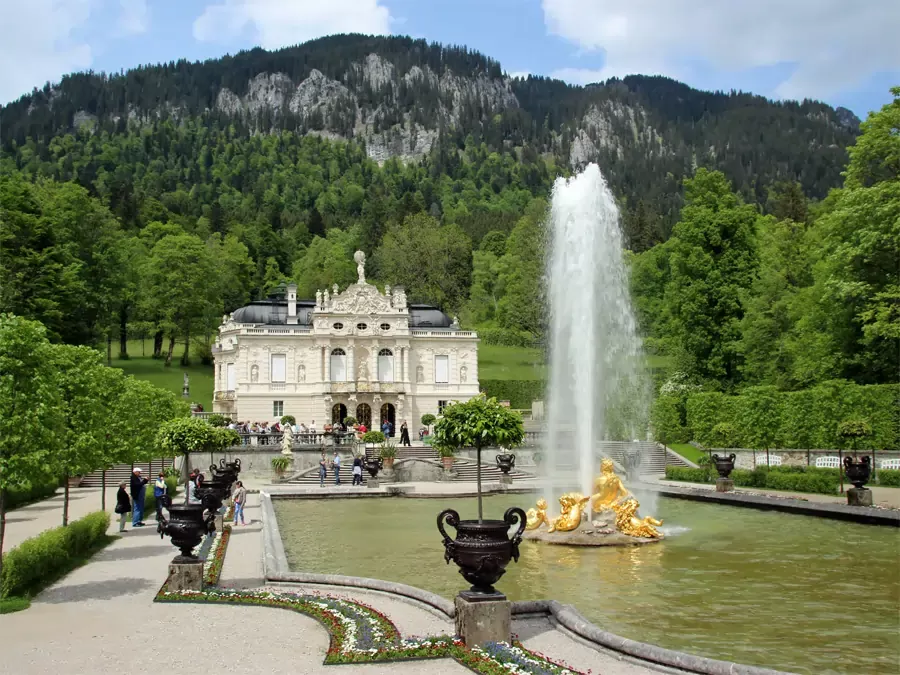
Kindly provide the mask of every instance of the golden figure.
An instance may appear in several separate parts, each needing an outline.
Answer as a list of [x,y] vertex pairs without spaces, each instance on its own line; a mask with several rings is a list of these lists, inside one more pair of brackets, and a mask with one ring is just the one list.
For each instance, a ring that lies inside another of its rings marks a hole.
[[553,520],[547,532],[562,531],[570,531],[576,529],[581,522],[584,508],[590,498],[575,492],[563,494],[559,499],[562,514]]
[[614,504],[621,499],[625,499],[633,495],[626,489],[621,479],[615,474],[613,462],[608,458],[602,458],[601,463],[601,474],[595,479],[594,486],[595,493],[591,497],[591,506],[593,513],[614,508]]
[[553,526],[546,512],[548,506],[545,499],[541,498],[537,501],[536,508],[531,508],[526,511],[526,530],[531,530],[538,529],[543,523],[549,527]]
[[639,518],[635,516],[640,503],[634,498],[630,497],[613,506],[616,516],[616,529],[626,535],[635,537],[654,538],[662,538],[662,534],[655,528],[663,522],[650,516]]

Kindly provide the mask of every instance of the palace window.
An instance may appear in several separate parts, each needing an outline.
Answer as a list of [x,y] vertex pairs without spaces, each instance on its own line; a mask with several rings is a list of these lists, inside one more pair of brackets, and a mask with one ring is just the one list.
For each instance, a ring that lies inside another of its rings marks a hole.
[[271,377],[270,381],[274,383],[282,383],[286,381],[286,355],[282,354],[271,354]]
[[439,400],[438,403],[438,415],[442,415],[444,410],[448,405],[448,401],[446,400]]
[[394,357],[392,351],[389,349],[380,349],[378,356],[378,381],[388,383],[394,381]]
[[330,360],[331,382],[343,382],[347,380],[346,355],[343,349],[337,348],[331,352]]
[[358,331],[365,331],[367,328],[367,324],[363,323],[358,323],[356,327]]
[[343,323],[337,322],[333,324],[333,329],[336,330],[341,330],[344,328]]
[[391,327],[390,324],[386,323],[382,323],[380,326],[381,330],[387,332],[385,331],[389,331]]
[[273,416],[276,420],[280,420],[280,419],[284,414],[284,405],[283,401],[273,401]]
[[449,383],[449,355],[435,355],[434,360],[434,383]]

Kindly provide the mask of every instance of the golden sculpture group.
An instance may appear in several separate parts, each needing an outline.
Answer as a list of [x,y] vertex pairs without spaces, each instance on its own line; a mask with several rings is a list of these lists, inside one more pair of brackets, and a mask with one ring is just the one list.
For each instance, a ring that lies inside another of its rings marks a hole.
[[547,514],[547,503],[545,499],[539,499],[535,507],[527,511],[526,530],[537,530],[543,525],[547,525],[547,532],[568,532],[577,529],[583,520],[586,505],[590,502],[590,514],[614,512],[616,530],[628,536],[647,538],[662,538],[662,534],[657,528],[663,522],[650,516],[639,518],[636,514],[640,503],[627,489],[614,471],[614,465],[610,459],[604,458],[601,462],[601,473],[594,481],[594,495],[585,496],[577,492],[566,493],[559,498],[560,508],[560,516],[551,519]]

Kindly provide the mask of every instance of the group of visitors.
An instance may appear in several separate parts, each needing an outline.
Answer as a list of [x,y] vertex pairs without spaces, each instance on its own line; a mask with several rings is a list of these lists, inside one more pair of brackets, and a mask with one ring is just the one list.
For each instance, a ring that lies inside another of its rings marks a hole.
[[[141,468],[134,467],[129,484],[123,481],[120,485],[117,494],[117,500],[115,511],[120,517],[119,526],[119,532],[125,532],[127,514],[132,513],[132,527],[145,527],[143,520],[146,490],[149,480],[143,477]],[[170,504],[164,472],[160,472],[153,485],[157,522],[162,518],[162,509]]]
[[[340,473],[342,461],[339,452],[335,451],[334,455],[330,460],[326,457],[326,453],[322,452],[319,462],[319,469],[320,487],[324,487],[329,468],[333,472],[335,485],[341,485]],[[352,464],[352,485],[362,485],[362,479],[363,457],[360,453],[354,456]]]

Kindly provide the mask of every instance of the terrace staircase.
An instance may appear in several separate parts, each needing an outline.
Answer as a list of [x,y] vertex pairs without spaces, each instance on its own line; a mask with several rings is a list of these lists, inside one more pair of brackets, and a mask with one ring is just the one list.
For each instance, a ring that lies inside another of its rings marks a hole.
[[[116,465],[106,470],[106,483],[107,487],[115,486],[124,481],[128,483],[134,468],[140,468],[143,476],[152,480],[158,473],[173,464],[173,458],[161,458],[146,462],[138,462],[133,465],[129,464],[122,464]],[[84,477],[81,487],[102,487],[102,471],[95,471]]]

